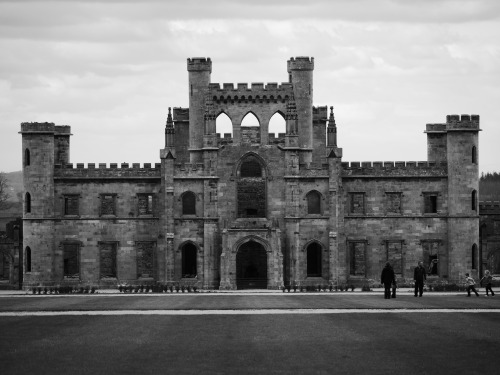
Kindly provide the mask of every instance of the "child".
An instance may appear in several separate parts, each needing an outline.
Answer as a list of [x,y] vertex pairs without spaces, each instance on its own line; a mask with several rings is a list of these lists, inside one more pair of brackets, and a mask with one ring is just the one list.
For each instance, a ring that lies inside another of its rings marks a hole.
[[484,282],[482,281],[484,280],[486,291],[486,296],[490,295],[488,294],[489,290],[491,292],[491,296],[494,296],[494,293],[491,287],[492,285],[492,277],[489,270],[485,270],[484,275],[480,282]]
[[470,297],[471,295],[471,289],[476,295],[476,297],[479,297],[479,295],[476,290],[475,287],[475,282],[473,278],[469,276],[469,272],[464,275],[466,276],[467,290],[468,295],[466,296]]

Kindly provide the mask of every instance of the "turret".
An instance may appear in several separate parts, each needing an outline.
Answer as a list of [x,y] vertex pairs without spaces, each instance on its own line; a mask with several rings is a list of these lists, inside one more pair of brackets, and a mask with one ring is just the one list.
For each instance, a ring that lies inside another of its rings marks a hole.
[[189,73],[189,116],[190,162],[193,163],[198,163],[202,162],[202,156],[201,151],[203,147],[203,139],[205,132],[205,121],[204,117],[205,107],[205,98],[210,84],[212,63],[210,58],[187,58],[187,69]]
[[168,108],[168,113],[166,125],[165,130],[165,148],[168,149],[173,149],[175,145],[175,132],[171,111],[171,107]]

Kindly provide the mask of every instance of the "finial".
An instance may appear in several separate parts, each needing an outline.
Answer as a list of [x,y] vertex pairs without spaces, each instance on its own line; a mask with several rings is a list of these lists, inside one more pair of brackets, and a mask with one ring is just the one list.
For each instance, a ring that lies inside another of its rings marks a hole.
[[172,126],[173,124],[172,116],[171,111],[171,107],[169,107],[168,110],[167,122],[166,125],[168,126]]
[[336,127],[334,115],[333,110],[334,107],[332,105],[330,108],[330,113],[329,122],[328,126],[331,127]]

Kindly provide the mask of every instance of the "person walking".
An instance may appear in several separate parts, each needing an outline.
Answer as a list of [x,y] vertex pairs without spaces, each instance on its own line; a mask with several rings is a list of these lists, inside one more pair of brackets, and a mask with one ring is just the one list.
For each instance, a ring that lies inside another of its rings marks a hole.
[[465,274],[467,286],[467,293],[468,293],[467,297],[470,297],[471,295],[471,291],[473,291],[476,295],[476,297],[479,297],[479,295],[476,290],[475,287],[475,282],[473,278],[471,277],[470,277],[469,273],[467,273]]
[[424,282],[426,279],[426,272],[422,262],[420,261],[419,261],[417,266],[414,271],[414,279],[415,283],[414,296],[417,297],[417,295],[422,298]]
[[491,292],[491,296],[494,296],[495,295],[492,289],[492,277],[489,270],[485,270],[483,278],[481,279],[480,283],[484,283],[485,285],[486,296],[490,295],[489,294],[489,292]]
[[391,287],[394,282],[395,284],[395,274],[393,269],[389,262],[386,262],[385,266],[382,271],[381,276],[381,282],[384,286],[384,298],[386,299],[390,299],[391,297]]

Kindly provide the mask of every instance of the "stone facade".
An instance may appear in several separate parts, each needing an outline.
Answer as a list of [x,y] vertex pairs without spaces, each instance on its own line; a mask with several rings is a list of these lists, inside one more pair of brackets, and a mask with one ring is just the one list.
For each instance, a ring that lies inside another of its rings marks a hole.
[[480,247],[480,256],[481,262],[479,266],[481,269],[481,276],[484,272],[484,270],[488,270],[495,275],[500,275],[500,201],[486,201],[484,202],[480,202],[480,238],[481,242]]
[[[55,285],[76,283],[103,286],[123,283],[136,284],[149,282],[193,284],[206,289],[266,288],[273,289],[288,285],[364,284],[370,279],[378,280],[384,263],[388,260],[393,263],[399,278],[412,278],[413,267],[422,259],[434,277],[455,281],[466,272],[477,273],[479,235],[477,154],[478,148],[479,115],[448,115],[446,123],[426,125],[428,160],[421,162],[342,162],[342,149],[337,146],[337,129],[332,108],[313,106],[313,58],[298,57],[288,60],[289,83],[218,84],[210,81],[212,62],[206,58],[188,58],[189,108],[170,108],[165,129],[165,146],[160,152],[160,163],[153,165],[125,164],[69,164],[70,128],[49,123],[22,123],[21,128],[24,162],[24,247],[31,250],[31,265],[25,264],[25,285]],[[216,134],[216,120],[224,112],[232,121],[232,134]],[[285,119],[286,133],[269,134],[269,120],[277,113]],[[259,127],[241,126],[243,118],[250,112],[258,118]]]

